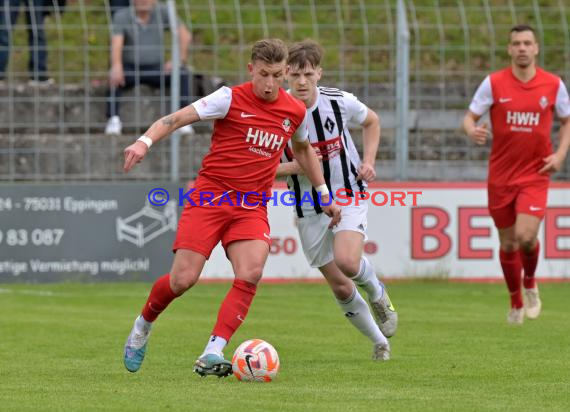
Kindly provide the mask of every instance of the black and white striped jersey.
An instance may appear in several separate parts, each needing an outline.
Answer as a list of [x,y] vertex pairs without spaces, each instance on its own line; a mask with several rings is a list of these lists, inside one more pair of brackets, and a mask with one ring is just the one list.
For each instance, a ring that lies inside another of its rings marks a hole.
[[[347,196],[354,196],[354,192],[366,190],[366,181],[356,180],[361,161],[348,128],[349,124],[362,124],[366,118],[369,109],[352,94],[338,89],[318,86],[316,103],[308,109],[307,124],[310,143],[316,151],[322,158],[323,174],[329,190],[334,198],[338,189],[347,189]],[[287,178],[287,183],[290,191],[294,192],[296,202],[295,209],[298,216],[301,217],[323,213],[317,201],[317,193],[306,176],[292,175]],[[293,157],[290,143],[283,153],[282,162],[292,161]]]

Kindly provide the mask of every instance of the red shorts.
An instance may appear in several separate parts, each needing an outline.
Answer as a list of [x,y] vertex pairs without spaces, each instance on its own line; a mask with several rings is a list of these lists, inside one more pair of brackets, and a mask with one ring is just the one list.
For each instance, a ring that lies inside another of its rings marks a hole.
[[[176,237],[173,246],[173,251],[180,249],[189,249],[199,253],[209,259],[212,251],[221,239],[224,250],[232,242],[240,240],[262,240],[270,244],[270,230],[267,215],[267,207],[260,204],[256,206],[249,206],[242,201],[238,202],[237,193],[221,189],[214,183],[200,177],[196,183],[195,190],[190,196],[195,205],[187,201],[179,221]],[[206,194],[208,198],[213,199],[210,204],[199,196]],[[256,201],[247,199],[250,204]],[[220,201],[222,197],[225,201]]]
[[488,185],[488,207],[491,215],[497,228],[501,229],[510,227],[514,225],[518,214],[526,214],[535,216],[541,219],[544,217],[547,201],[547,197],[549,182],[538,181],[499,187]]

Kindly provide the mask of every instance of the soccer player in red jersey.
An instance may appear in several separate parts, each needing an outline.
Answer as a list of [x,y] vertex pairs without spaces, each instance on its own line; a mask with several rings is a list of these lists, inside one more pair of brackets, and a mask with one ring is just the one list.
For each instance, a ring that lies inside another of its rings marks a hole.
[[[329,203],[329,193],[316,155],[308,141],[305,106],[281,88],[286,72],[287,46],[279,39],[270,39],[257,41],[252,49],[251,62],[247,65],[252,81],[230,88],[224,87],[184,108],[153,123],[146,133],[125,149],[124,171],[128,172],[134,165],[142,160],[152,145],[179,128],[197,121],[215,119],[210,152],[205,156],[192,193],[182,212],[173,248],[175,255],[170,273],[158,278],[126,342],[124,353],[124,364],[129,371],[136,372],[142,364],[152,323],[171,301],[180,296],[197,282],[206,261],[217,243],[221,241],[235,274],[233,285],[221,305],[216,323],[204,351],[195,363],[194,371],[203,376],[209,375],[226,376],[231,373],[231,362],[223,358],[222,350],[246,317],[269,252],[270,231],[262,193],[270,192],[283,150],[291,139],[296,158],[321,194],[323,204]],[[340,209],[334,203],[323,207],[333,226],[340,221]],[[204,202],[201,193],[213,193],[213,205]]]
[[[484,112],[489,111],[493,137],[489,164],[488,187],[488,207],[499,233],[500,245],[500,260],[511,301],[511,308],[506,319],[512,324],[522,324],[525,314],[528,319],[535,319],[540,315],[541,305],[535,275],[539,254],[538,230],[546,208],[549,175],[560,170],[564,163],[570,144],[570,103],[566,87],[559,77],[538,67],[535,62],[539,48],[533,28],[527,25],[519,25],[511,28],[508,52],[511,57],[511,66],[491,74],[484,79],[475,94],[463,121],[464,130],[475,144],[484,145],[489,135],[487,124],[476,125]],[[560,139],[557,152],[552,152],[551,133],[554,111],[561,122]],[[521,271],[526,301],[523,305],[521,282]]]

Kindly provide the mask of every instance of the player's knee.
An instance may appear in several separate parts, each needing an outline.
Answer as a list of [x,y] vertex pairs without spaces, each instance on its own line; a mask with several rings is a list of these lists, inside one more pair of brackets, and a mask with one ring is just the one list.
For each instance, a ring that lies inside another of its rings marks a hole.
[[533,250],[536,244],[537,239],[536,238],[536,234],[532,231],[526,230],[528,231],[524,231],[518,232],[516,236],[518,244],[521,250],[525,251],[525,252]]
[[518,248],[519,247],[517,239],[514,237],[512,237],[507,238],[501,238],[500,240],[500,244],[501,250],[502,250],[508,253],[515,252]]
[[254,284],[257,284],[260,280],[262,276],[263,269],[263,265],[259,264],[248,264],[248,265],[237,268],[235,275],[238,278]]
[[172,291],[177,294],[181,294],[195,285],[197,281],[199,276],[194,273],[190,268],[183,268],[175,273],[171,273],[171,278],[170,282]]
[[255,271],[256,272],[242,273],[236,276],[238,278],[253,284],[257,285],[259,281],[260,281],[262,276],[262,272],[260,270],[259,272]]
[[360,265],[360,259],[355,259],[350,256],[345,255],[343,256],[335,256],[335,263],[342,272],[347,276],[352,277],[359,273]]
[[331,285],[331,289],[336,299],[341,301],[345,301],[349,299],[352,295],[354,286],[351,280],[350,282],[336,283],[338,284]]
[[507,243],[502,243],[501,246],[501,250],[503,250],[505,252],[510,253],[515,252],[518,248],[518,244],[515,242],[509,242]]

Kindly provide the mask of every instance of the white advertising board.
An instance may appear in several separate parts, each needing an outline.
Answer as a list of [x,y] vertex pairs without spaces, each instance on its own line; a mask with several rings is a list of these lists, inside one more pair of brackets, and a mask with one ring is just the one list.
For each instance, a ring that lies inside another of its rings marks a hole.
[[[378,274],[386,278],[435,277],[459,279],[498,279],[502,278],[498,255],[498,235],[486,208],[487,200],[485,183],[382,183],[371,184],[368,191],[374,201],[369,200],[368,229],[368,241],[365,246],[366,255],[374,265]],[[542,278],[570,279],[570,184],[553,183],[549,191],[547,212],[539,234],[541,249],[537,275]],[[280,204],[269,208],[272,243],[271,253],[264,270],[264,279],[320,279],[320,273],[307,264],[300,245],[292,207]],[[205,269],[204,278],[225,278],[233,276],[230,264],[226,259],[222,248],[218,245]],[[280,195],[287,190],[284,186],[274,188]]]

